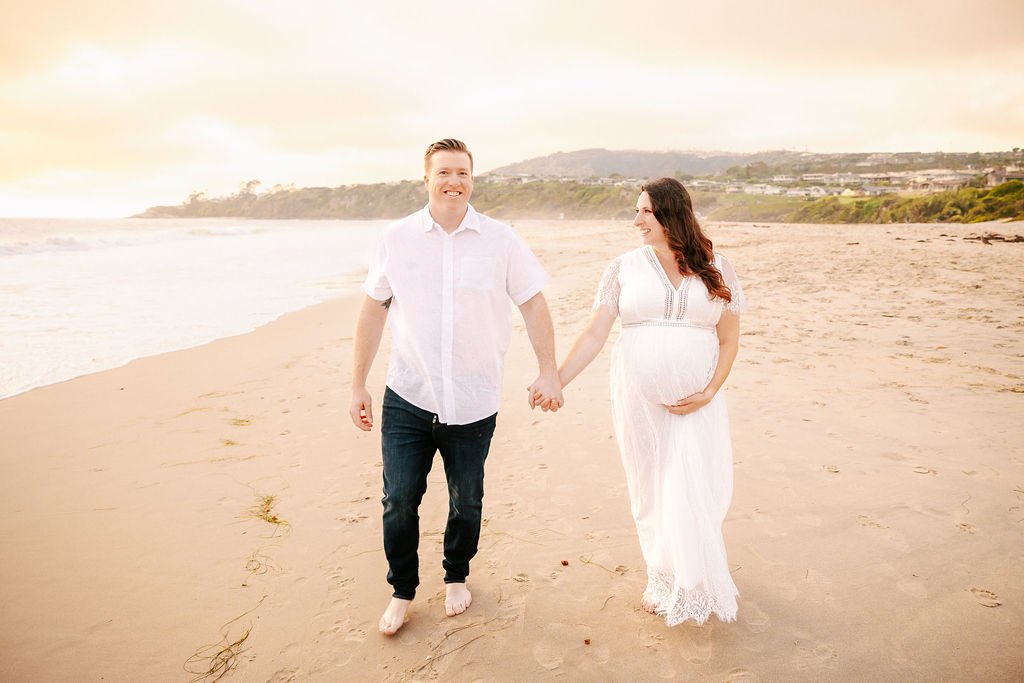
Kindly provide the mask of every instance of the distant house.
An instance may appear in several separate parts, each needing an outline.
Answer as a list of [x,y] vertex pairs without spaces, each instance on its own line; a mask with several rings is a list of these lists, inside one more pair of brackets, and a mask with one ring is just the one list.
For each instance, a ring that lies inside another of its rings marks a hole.
[[1024,173],[1011,166],[1012,167],[1003,167],[997,168],[986,175],[986,187],[994,187],[1010,180],[1019,180],[1024,181]]
[[792,175],[784,174],[780,174],[772,177],[772,182],[779,183],[793,183],[797,181],[796,176]]
[[808,192],[808,196],[818,198],[828,196],[832,193],[825,187],[817,185],[807,188]]
[[859,191],[849,188],[845,188],[840,194],[841,197],[857,197],[862,195]]
[[810,188],[805,188],[799,187],[797,188],[790,188],[785,191],[785,196],[792,197],[810,197]]
[[968,178],[949,176],[937,177],[919,176],[911,181],[908,186],[911,191],[925,193],[934,193],[952,190],[957,190],[967,186],[969,181]]
[[801,175],[803,182],[816,183],[824,183],[826,178],[826,173],[807,173]]

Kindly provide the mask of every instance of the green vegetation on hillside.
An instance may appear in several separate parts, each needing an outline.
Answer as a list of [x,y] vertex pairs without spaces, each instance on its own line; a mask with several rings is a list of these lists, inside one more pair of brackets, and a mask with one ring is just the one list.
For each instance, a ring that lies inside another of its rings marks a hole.
[[1010,164],[1020,161],[1019,147],[1010,152],[966,153],[905,153],[883,154],[852,153],[812,154],[794,155],[765,160],[752,159],[747,163],[731,166],[717,174],[727,178],[750,180],[755,179],[769,179],[776,175],[800,175],[806,173],[839,173],[843,172],[874,173],[905,171],[917,171],[936,168],[960,170]]
[[[252,182],[244,184],[239,192],[225,198],[208,198],[196,193],[183,204],[176,206],[160,206],[147,209],[140,217],[227,217],[271,219],[306,218],[370,219],[395,219],[409,214],[423,207],[428,199],[422,182],[406,181],[397,183],[343,186],[335,188],[285,189],[254,195]],[[633,187],[592,185],[570,182],[543,181],[521,184],[479,182],[475,184],[472,201],[475,208],[496,218],[539,218],[563,216],[574,219],[601,219],[629,217],[638,191]]]
[[[971,222],[1005,219],[1024,220],[1024,185],[1017,179],[988,190],[973,187],[921,196],[886,195],[873,198],[828,197],[815,200],[793,197],[735,194],[696,191],[693,196],[696,211],[714,220],[820,223]],[[407,181],[398,183],[319,188],[281,189],[261,194],[252,193],[254,182],[244,184],[238,193],[225,198],[208,198],[196,193],[181,205],[153,207],[139,216],[188,218],[221,217],[268,219],[311,218],[362,219],[395,219],[416,211],[426,204],[426,192],[421,182]],[[479,210],[496,218],[511,219],[545,218],[588,219],[627,219],[632,216],[638,190],[637,186],[593,185],[574,182],[540,181],[528,183],[476,182],[472,203]]]
[[798,209],[806,205],[808,200],[798,197],[734,194],[729,194],[718,192],[693,192],[692,196],[696,210],[712,220],[744,222],[758,221],[773,222],[785,222],[788,216]]
[[1024,184],[1016,179],[987,190],[972,187],[922,196],[902,197],[894,194],[868,199],[830,197],[819,199],[802,207],[786,217],[786,222],[815,223],[847,223],[946,222],[969,223],[1003,219],[1024,220]]

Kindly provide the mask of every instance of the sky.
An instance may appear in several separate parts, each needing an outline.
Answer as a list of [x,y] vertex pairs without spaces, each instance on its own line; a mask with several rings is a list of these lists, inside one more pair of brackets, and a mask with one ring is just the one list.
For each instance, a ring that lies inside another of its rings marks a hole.
[[477,173],[532,157],[587,148],[752,152],[776,148],[817,152],[1000,151],[1024,146],[1024,3],[1019,0],[846,0],[715,0],[434,1],[264,0],[92,0],[86,3],[46,0],[5,0],[0,35],[0,216],[98,217],[130,215],[153,205],[179,203],[195,190],[225,196],[250,179],[273,185],[324,186],[421,178],[423,149],[433,140],[457,136],[473,150]]

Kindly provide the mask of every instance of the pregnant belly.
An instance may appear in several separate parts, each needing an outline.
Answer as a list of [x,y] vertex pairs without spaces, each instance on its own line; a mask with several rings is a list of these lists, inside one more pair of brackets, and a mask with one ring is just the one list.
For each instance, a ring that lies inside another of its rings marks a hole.
[[647,401],[662,404],[672,404],[685,397],[703,390],[711,378],[717,363],[718,339],[713,330],[703,328],[645,326],[625,328],[618,342],[617,351],[622,378]]

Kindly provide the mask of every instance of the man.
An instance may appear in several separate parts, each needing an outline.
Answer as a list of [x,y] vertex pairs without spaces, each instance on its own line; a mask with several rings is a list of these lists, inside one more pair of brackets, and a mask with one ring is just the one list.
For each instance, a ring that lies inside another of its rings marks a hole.
[[476,212],[468,203],[473,189],[471,154],[463,142],[446,138],[428,146],[424,159],[428,206],[387,228],[363,288],[366,293],[356,326],[350,414],[355,426],[369,432],[374,424],[372,401],[365,384],[386,320],[390,320],[392,349],[382,406],[383,536],[393,596],[379,623],[380,632],[393,635],[402,625],[418,584],[419,507],[435,452],[440,451],[448,483],[449,513],[444,537],[445,609],[449,617],[465,612],[473,599],[465,584],[471,558],[476,554],[480,532],[484,468],[500,400],[504,358],[511,330],[509,299],[520,308],[539,366],[539,376],[528,389],[530,406],[555,411],[564,404],[555,362],[553,326],[541,288],[551,279],[521,237],[509,227]]

